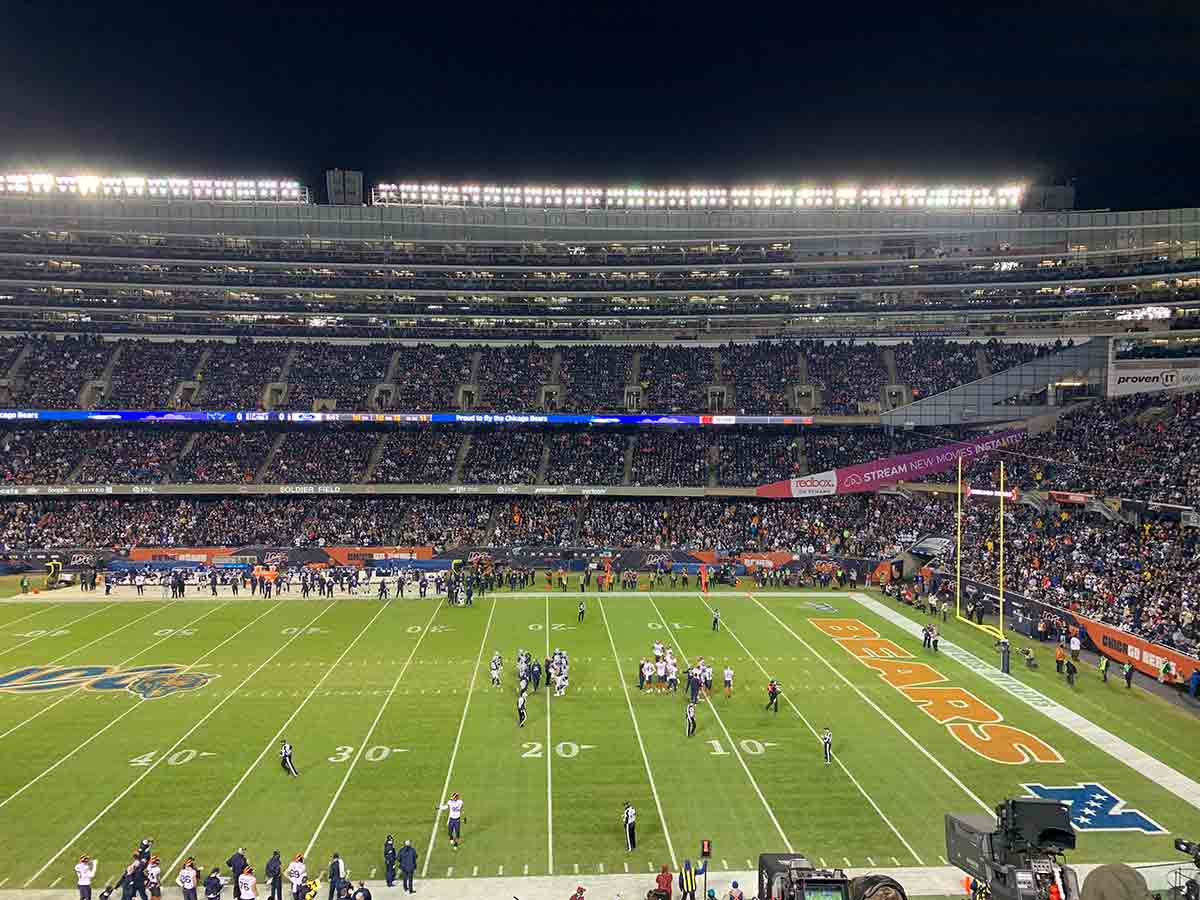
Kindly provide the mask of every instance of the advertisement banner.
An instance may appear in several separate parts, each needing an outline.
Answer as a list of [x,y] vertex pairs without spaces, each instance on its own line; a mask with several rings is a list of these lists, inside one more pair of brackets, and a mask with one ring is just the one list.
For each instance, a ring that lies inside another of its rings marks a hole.
[[805,497],[873,491],[904,481],[913,481],[954,468],[959,457],[966,460],[1018,442],[1026,435],[1025,429],[1012,429],[999,432],[994,432],[964,441],[891,457],[760,486],[755,490],[758,497]]
[[1144,368],[1139,366],[1124,366],[1118,363],[1109,365],[1107,390],[1109,397],[1127,396],[1141,393],[1158,392],[1174,389],[1200,386],[1200,366],[1192,366],[1164,365]]

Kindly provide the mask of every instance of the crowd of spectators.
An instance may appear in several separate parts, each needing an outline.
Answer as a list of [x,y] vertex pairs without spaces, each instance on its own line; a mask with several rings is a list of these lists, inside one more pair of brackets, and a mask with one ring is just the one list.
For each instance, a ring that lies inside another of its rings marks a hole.
[[5,378],[9,370],[20,354],[24,347],[26,339],[22,337],[6,336],[0,336],[0,378]]
[[283,369],[292,346],[287,342],[238,340],[237,342],[214,342],[209,345],[211,350],[198,377],[201,387],[200,394],[194,405],[204,409],[222,410],[226,409],[249,410],[262,409],[266,385],[280,381]]
[[0,483],[10,485],[64,482],[86,453],[89,445],[88,432],[58,426],[49,428],[27,429],[6,429],[0,432]]
[[778,343],[728,344],[720,346],[720,383],[733,385],[735,398],[727,411],[745,415],[758,415],[775,414],[788,411],[787,391],[788,385],[802,383],[805,374],[803,357],[795,345],[787,342]]
[[574,544],[579,507],[579,503],[555,498],[523,498],[497,501],[489,545],[497,547],[568,547]]
[[206,345],[195,341],[134,339],[121,341],[112,345],[119,348],[119,355],[111,373],[109,389],[102,402],[105,407],[119,409],[168,409],[175,405],[175,391],[180,383],[193,378]]
[[644,430],[637,435],[632,455],[631,484],[639,486],[706,486],[709,479],[709,464],[710,436],[702,430]]
[[548,432],[546,441],[550,449],[549,463],[545,476],[545,483],[555,485],[606,485],[621,484],[624,476],[625,457],[629,439],[624,433],[610,433],[594,429],[580,432]]
[[878,346],[870,342],[860,343],[840,341],[826,342],[815,340],[797,341],[799,350],[806,355],[808,382],[823,387],[823,397],[818,412],[835,415],[854,415],[860,412],[859,404],[863,402],[879,402],[880,389],[888,378]]
[[464,462],[462,482],[472,484],[533,484],[536,480],[543,456],[543,433],[537,430],[497,429],[475,431]]
[[871,461],[892,455],[892,439],[885,431],[877,427],[851,429],[841,428],[820,429],[807,428],[802,431],[804,446],[808,464],[808,472],[813,473]]
[[558,380],[563,385],[565,396],[560,404],[564,410],[576,412],[597,411],[616,411],[625,408],[624,388],[630,383],[630,368],[635,350],[617,345],[596,344],[562,347]]
[[453,475],[463,434],[459,430],[436,429],[406,430],[389,433],[372,477],[374,483],[449,483]]
[[1118,342],[1114,358],[1120,360],[1161,359],[1179,359],[1200,357],[1200,341],[1194,338],[1168,340],[1164,338],[1149,340],[1126,340]]
[[23,408],[61,409],[78,407],[80,394],[86,382],[101,377],[113,351],[113,345],[92,337],[66,337],[62,339],[38,338],[31,339],[31,351],[20,367],[13,396],[14,404]]
[[712,351],[706,347],[662,346],[641,347],[639,376],[643,392],[643,405],[650,412],[687,413],[708,409],[706,390],[707,386],[715,381]]
[[276,437],[276,432],[260,428],[245,428],[234,430],[210,430],[199,433],[190,449],[175,466],[175,479],[181,482],[217,484],[251,483],[258,469],[265,460]]
[[481,347],[477,378],[480,389],[479,408],[497,411],[510,411],[540,409],[539,395],[541,387],[549,380],[553,351],[536,345],[514,346]]
[[392,407],[406,411],[433,412],[458,409],[457,388],[470,381],[474,347],[467,345],[406,344],[400,347],[400,361],[395,377],[398,393],[393,399]]
[[1010,342],[993,339],[987,342],[984,348],[988,363],[988,368],[991,373],[997,373],[1028,362],[1034,359],[1074,345],[1073,339],[1063,344],[1060,340],[1053,345],[1022,342]]
[[364,411],[372,408],[372,394],[375,387],[385,381],[395,347],[387,344],[346,345],[314,342],[299,345],[287,374],[288,392],[284,409],[311,411],[316,399],[334,400],[338,411]]
[[293,431],[284,433],[276,453],[269,463],[263,477],[265,482],[306,484],[323,483],[352,483],[360,481],[364,475],[372,452],[380,437],[378,433],[344,428]]
[[981,378],[975,342],[963,343],[938,339],[925,339],[893,345],[893,350],[899,382],[908,386],[912,390],[914,401]]
[[185,432],[172,430],[111,428],[95,431],[84,431],[79,434],[88,436],[90,445],[75,476],[75,482],[84,484],[105,483],[148,483],[173,480],[175,463],[189,435]]
[[802,440],[799,432],[758,429],[752,431],[723,429],[716,436],[719,452],[718,484],[730,486],[756,486],[771,482],[797,477],[802,474],[801,455]]

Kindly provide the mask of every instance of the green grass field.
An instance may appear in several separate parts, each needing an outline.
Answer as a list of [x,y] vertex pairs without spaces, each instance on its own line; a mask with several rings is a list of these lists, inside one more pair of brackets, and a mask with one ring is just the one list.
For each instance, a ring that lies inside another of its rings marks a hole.
[[[941,865],[945,811],[979,812],[1033,783],[1058,786],[1097,782],[1171,833],[1081,831],[1074,862],[1172,860],[1172,835],[1200,836],[1200,813],[1152,780],[953,660],[921,650],[920,641],[843,593],[760,592],[713,594],[725,627],[713,633],[705,600],[696,594],[590,594],[585,622],[576,622],[577,594],[490,595],[467,610],[427,601],[242,601],[11,603],[0,606],[0,676],[30,667],[178,665],[213,677],[199,687],[144,701],[119,683],[21,693],[0,685],[0,888],[70,886],[71,867],[84,851],[101,859],[101,879],[113,875],[139,838],[152,835],[166,871],[186,851],[205,865],[222,863],[239,844],[260,865],[272,849],[307,853],[314,870],[339,850],[355,877],[381,877],[383,835],[412,839],[428,877],[640,872],[697,855],[701,838],[713,840],[715,871],[747,869],[760,852],[794,849],[831,866]],[[812,622],[830,618],[859,620],[1003,715],[1005,724],[1028,731],[1054,748],[1062,762],[1003,765],[977,753]],[[1013,673],[1047,695],[1186,775],[1200,773],[1200,724],[1194,717],[1116,680],[1103,686],[1087,667],[1075,690],[1060,683],[1047,656],[1039,673]],[[717,671],[717,697],[699,707],[697,736],[684,738],[683,697],[638,693],[634,664],[659,637],[685,659],[705,656]],[[571,685],[567,697],[530,696],[528,726],[517,729],[513,661],[519,647],[543,655],[556,646],[571,653]],[[452,850],[436,807],[453,790],[466,804],[463,848]],[[987,637],[951,622],[946,636],[990,663],[994,655]],[[626,854],[619,816],[626,799],[638,808],[639,848]],[[279,736],[292,740],[302,777],[290,780],[279,768]],[[833,728],[837,765],[825,766],[814,731]],[[486,666],[494,649],[505,658],[504,688],[491,689]],[[765,711],[765,683],[779,677],[785,692],[777,714]],[[720,671],[728,660],[737,673],[733,699],[720,695]]]

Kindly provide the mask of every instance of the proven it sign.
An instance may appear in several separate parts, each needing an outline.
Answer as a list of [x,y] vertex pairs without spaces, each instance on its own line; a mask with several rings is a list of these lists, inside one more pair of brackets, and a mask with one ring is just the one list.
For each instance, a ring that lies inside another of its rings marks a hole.
[[1115,397],[1151,392],[1159,392],[1174,389],[1200,386],[1200,367],[1186,367],[1162,366],[1146,368],[1124,367],[1110,364],[1108,378],[1108,396]]

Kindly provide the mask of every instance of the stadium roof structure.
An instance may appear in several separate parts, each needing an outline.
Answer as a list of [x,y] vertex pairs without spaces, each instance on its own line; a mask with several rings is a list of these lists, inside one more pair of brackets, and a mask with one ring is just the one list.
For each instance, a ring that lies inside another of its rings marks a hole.
[[1020,183],[995,186],[801,186],[765,185],[754,187],[690,187],[686,188],[514,186],[404,182],[378,184],[372,190],[372,202],[376,205],[400,204],[580,209],[657,209],[802,208],[1018,209],[1026,187]]

